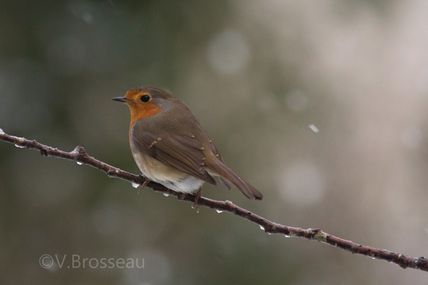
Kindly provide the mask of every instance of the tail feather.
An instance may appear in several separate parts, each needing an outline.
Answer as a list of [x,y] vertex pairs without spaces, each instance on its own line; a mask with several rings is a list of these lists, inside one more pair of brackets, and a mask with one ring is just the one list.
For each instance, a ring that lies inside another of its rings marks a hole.
[[218,160],[211,165],[209,167],[224,180],[236,186],[247,198],[252,199],[260,200],[263,198],[263,194],[261,193],[251,185],[241,178],[231,169],[227,166],[222,162],[222,161]]

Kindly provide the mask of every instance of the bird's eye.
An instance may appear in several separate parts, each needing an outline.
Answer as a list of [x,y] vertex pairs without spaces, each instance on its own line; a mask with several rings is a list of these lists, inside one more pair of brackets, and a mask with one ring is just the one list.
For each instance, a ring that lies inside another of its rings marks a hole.
[[149,101],[151,97],[148,95],[146,94],[142,96],[141,95],[140,99],[143,103],[144,101],[144,103]]

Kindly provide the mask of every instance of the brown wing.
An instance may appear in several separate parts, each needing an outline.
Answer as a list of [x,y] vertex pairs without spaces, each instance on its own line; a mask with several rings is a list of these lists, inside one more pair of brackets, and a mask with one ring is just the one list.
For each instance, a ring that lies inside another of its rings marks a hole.
[[[233,184],[245,195],[249,198],[262,199],[263,195],[252,186],[242,179],[224,164],[215,146],[208,137],[202,130],[199,124],[188,108],[179,102],[175,102],[175,107],[154,116],[146,118],[137,122],[132,129],[131,136],[132,141],[139,151],[154,158],[167,165],[212,184],[217,184],[216,179],[224,184],[229,188]],[[207,153],[211,157],[208,161],[206,157]]]
[[181,134],[176,134],[164,131],[158,129],[155,134],[149,131],[145,131],[145,127],[136,125],[132,135],[133,141],[138,150],[150,156],[167,165],[212,184],[216,184],[215,180],[207,171],[204,166],[205,160],[203,145],[195,138],[191,135]]

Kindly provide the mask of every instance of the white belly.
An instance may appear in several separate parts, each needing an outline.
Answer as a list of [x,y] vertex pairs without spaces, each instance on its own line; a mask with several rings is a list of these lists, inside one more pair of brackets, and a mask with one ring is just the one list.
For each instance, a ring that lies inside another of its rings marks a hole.
[[171,167],[166,165],[155,159],[151,157],[138,152],[132,151],[134,159],[136,163],[143,175],[149,179],[175,191],[187,193],[194,193],[198,191],[202,185],[203,185],[204,181]]

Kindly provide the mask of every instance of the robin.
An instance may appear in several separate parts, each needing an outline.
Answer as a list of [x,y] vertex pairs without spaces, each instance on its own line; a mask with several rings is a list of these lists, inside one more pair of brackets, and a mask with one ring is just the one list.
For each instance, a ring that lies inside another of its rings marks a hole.
[[200,124],[186,105],[166,91],[155,87],[144,87],[128,90],[124,96],[113,98],[114,101],[122,102],[128,105],[130,112],[129,142],[133,157],[142,174],[147,178],[177,192],[194,194],[199,199],[201,192],[201,188],[204,182],[216,185],[221,183],[229,188],[233,185],[243,193],[247,198],[261,200],[263,195],[252,186],[241,178],[223,162],[222,158],[213,142],[203,130]]

